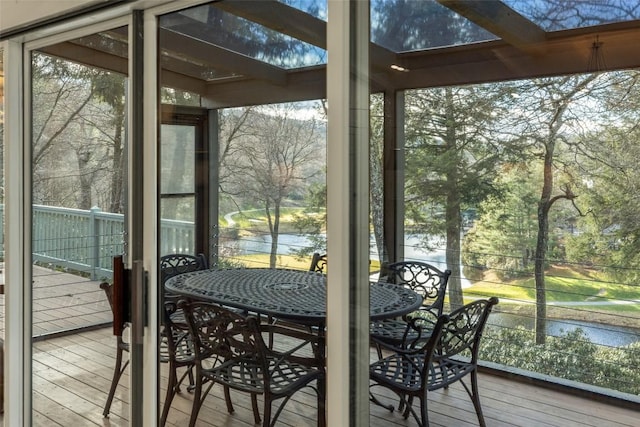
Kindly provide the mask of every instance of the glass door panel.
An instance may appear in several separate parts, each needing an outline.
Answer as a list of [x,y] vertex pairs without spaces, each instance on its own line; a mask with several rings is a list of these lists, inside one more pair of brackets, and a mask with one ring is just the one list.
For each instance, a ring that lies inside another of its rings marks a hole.
[[128,63],[128,35],[126,26],[91,34],[31,51],[31,87],[32,277],[32,345],[33,421],[40,425],[90,425],[103,423],[103,414],[108,414],[112,424],[129,425],[129,369],[118,375],[128,362],[128,347],[121,343],[128,341],[128,328],[112,327],[113,314],[105,291],[114,281],[114,257],[124,255],[127,230],[126,190],[127,138],[126,128]]
[[[159,287],[163,286],[165,278],[181,271],[189,271],[193,268],[181,264],[187,260],[198,261],[200,268],[206,268],[208,264],[207,238],[206,227],[207,221],[202,217],[206,210],[201,207],[206,204],[208,183],[202,181],[202,177],[207,175],[202,169],[207,165],[201,159],[207,157],[207,143],[204,128],[206,121],[206,113],[203,109],[167,104],[162,106],[162,123],[160,127],[159,146],[159,180],[160,229],[159,254],[161,258],[159,277]],[[178,421],[178,417],[184,417],[184,412],[189,412],[191,401],[183,398],[184,393],[177,397],[166,391],[175,389],[171,384],[181,378],[187,369],[181,358],[175,359],[177,368],[173,368],[167,357],[172,348],[167,346],[167,340],[159,336],[161,361],[159,385],[161,424],[167,420],[167,424],[187,425],[188,417],[183,421]],[[162,317],[165,309],[164,302],[169,300],[160,288],[161,302],[158,310]],[[161,316],[160,335],[165,334],[167,326]],[[175,270],[168,272],[166,267],[183,265]],[[184,390],[188,385],[188,378],[179,386]]]
[[[160,93],[163,105],[161,133],[160,206],[162,213],[160,255],[181,249],[182,244],[164,245],[170,240],[164,224],[193,220],[194,246],[184,245],[188,254],[203,252],[208,255],[211,268],[251,267],[309,269],[313,252],[325,252],[326,152],[326,47],[324,2],[315,2],[310,11],[297,8],[296,2],[211,2],[159,16],[158,46]],[[213,386],[197,416],[199,425],[215,425],[220,422],[236,425],[252,424],[254,420],[250,395],[232,392],[231,401],[238,410],[230,415],[220,401],[224,398],[221,388]],[[317,405],[312,392],[298,395],[286,405],[279,419],[295,425],[317,425]],[[167,422],[187,426],[192,395],[183,392],[175,397],[167,416]],[[189,123],[183,112],[186,107],[201,110],[202,124]],[[193,150],[193,169],[180,159],[191,156]],[[162,366],[160,387],[169,372]],[[191,132],[193,128],[195,145],[191,149]]]

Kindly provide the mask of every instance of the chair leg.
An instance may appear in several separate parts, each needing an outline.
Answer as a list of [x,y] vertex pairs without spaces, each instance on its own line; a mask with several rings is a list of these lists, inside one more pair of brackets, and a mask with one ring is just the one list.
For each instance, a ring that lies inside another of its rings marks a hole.
[[229,387],[225,385],[224,388],[224,395],[228,413],[231,414],[234,412],[234,408],[231,399],[230,393],[230,389]]
[[179,386],[177,379],[176,367],[170,362],[169,371],[169,378],[167,387],[167,391],[163,407],[163,409],[160,421],[160,426],[162,427],[165,425],[166,421],[171,405],[173,398],[178,390]]
[[479,423],[480,427],[486,427],[485,421],[483,415],[478,390],[477,373],[476,369],[471,372],[471,383],[472,389],[471,398],[475,408]]
[[189,384],[188,389],[194,385],[194,377],[193,372],[194,366],[192,365],[188,367],[188,372]]
[[324,378],[317,380],[317,400],[318,416],[318,420],[317,427],[326,427],[326,409],[325,405],[326,393],[326,381]]
[[[272,403],[270,398],[267,393],[265,393],[264,398],[264,404],[263,423],[263,427],[271,427],[271,409]],[[257,396],[253,393],[252,398],[254,398]],[[256,422],[256,424],[260,422],[259,419]]]
[[117,386],[122,375],[129,363],[129,359],[122,365],[123,353],[123,349],[118,345],[116,356],[116,361],[111,386],[109,393],[103,412],[103,417],[108,417]]
[[[269,349],[273,349],[274,343],[274,335],[272,331],[271,330],[268,334],[268,347]],[[269,315],[267,317],[267,322],[270,326],[271,325],[276,323],[276,319],[273,316]]]
[[408,399],[406,395],[400,397],[400,401],[398,409],[398,411],[403,413],[404,418],[407,419],[413,409],[413,396],[408,396]]
[[428,408],[427,396],[426,395],[420,398],[420,400],[421,420],[416,420],[418,421],[418,425],[422,427],[429,427]]
[[[402,412],[405,410],[405,406],[406,402],[405,401],[406,397],[400,397],[398,405],[398,412]],[[410,398],[410,402],[408,405],[409,407],[412,403],[412,398]]]
[[201,399],[202,391],[202,380],[200,375],[197,375],[193,395],[193,402],[190,420],[189,423],[189,427],[194,427],[197,420],[199,411],[202,403],[202,397]]
[[378,360],[382,360],[383,359],[382,350],[380,344],[377,344],[376,342],[376,347],[378,358]]
[[[255,424],[260,424],[261,421],[256,394],[252,394],[251,397],[252,405],[254,416],[254,420]],[[267,413],[267,399],[265,394],[265,413],[263,414],[264,420],[264,425],[267,426],[269,425],[270,417],[270,403],[269,406],[269,410]]]

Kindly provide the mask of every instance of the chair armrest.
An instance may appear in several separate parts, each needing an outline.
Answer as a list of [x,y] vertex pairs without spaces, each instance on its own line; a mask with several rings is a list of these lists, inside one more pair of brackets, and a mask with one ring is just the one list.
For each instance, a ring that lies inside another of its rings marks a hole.
[[307,331],[270,323],[260,323],[258,327],[261,334],[272,334],[274,343],[285,342],[286,344],[275,345],[273,349],[265,345],[265,350],[270,356],[280,360],[285,360],[306,366],[313,367],[324,367],[324,361],[322,357],[325,351],[320,352],[320,346],[324,346],[324,340],[319,336]]

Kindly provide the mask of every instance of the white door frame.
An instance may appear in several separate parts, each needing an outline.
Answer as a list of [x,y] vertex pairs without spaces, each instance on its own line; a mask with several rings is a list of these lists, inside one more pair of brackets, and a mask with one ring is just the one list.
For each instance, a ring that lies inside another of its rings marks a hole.
[[[132,25],[130,9],[121,7],[92,17],[90,25],[85,17],[53,27],[44,28],[3,43],[4,66],[5,126],[5,272],[5,378],[5,405],[4,422],[6,426],[20,427],[32,424],[32,294],[31,229],[32,225],[31,210],[32,201],[31,196],[31,52],[35,49],[112,28],[127,25],[130,30]],[[149,394],[147,389],[157,384],[157,362],[154,358],[157,353],[156,336],[152,333],[146,333],[144,352],[144,370],[141,374],[145,381],[144,389],[137,394],[146,396],[157,396],[157,392]],[[141,412],[147,410],[153,415],[158,411],[146,407],[134,409]],[[148,254],[148,266],[151,271],[157,263],[151,261]],[[157,399],[145,399],[150,405],[157,404]],[[148,417],[150,425],[155,425],[155,417]],[[145,235],[145,240],[152,239],[154,235]],[[138,223],[147,225],[147,221],[138,220]],[[132,124],[130,108],[128,122]],[[114,19],[114,14],[122,15]],[[129,48],[131,57],[131,42]],[[132,415],[130,406],[130,420]]]
[[[30,157],[23,149],[23,127],[25,111],[23,92],[23,44],[15,41],[7,41],[3,43],[4,91],[5,106],[4,110],[5,184],[5,261],[4,269],[5,281],[5,333],[4,386],[5,408],[4,421],[6,426],[17,426],[30,425],[31,404],[31,287],[22,285],[30,282],[31,265],[25,261],[31,258],[30,221],[26,218],[30,210]],[[13,108],[5,108],[10,104]]]

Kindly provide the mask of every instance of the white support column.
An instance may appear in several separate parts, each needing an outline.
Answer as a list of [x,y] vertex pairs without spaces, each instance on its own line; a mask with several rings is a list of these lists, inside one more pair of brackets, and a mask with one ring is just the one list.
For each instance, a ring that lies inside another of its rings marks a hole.
[[368,282],[369,238],[369,186],[368,182],[369,140],[369,79],[368,75],[369,25],[369,2],[356,0],[329,0],[328,6],[327,44],[328,48],[327,85],[328,100],[327,209],[328,214],[327,237],[328,268],[327,325],[327,426],[369,426],[368,376],[369,356],[369,286]]
[[31,352],[31,223],[30,219],[31,205],[30,155],[29,130],[24,120],[29,109],[28,95],[24,83],[27,78],[24,71],[30,69],[27,58],[23,58],[23,44],[8,40],[4,45],[4,86],[5,108],[4,112],[5,140],[5,255],[4,264],[5,286],[5,364],[4,377],[4,405],[5,409],[4,420],[5,426],[20,426],[31,425]]

